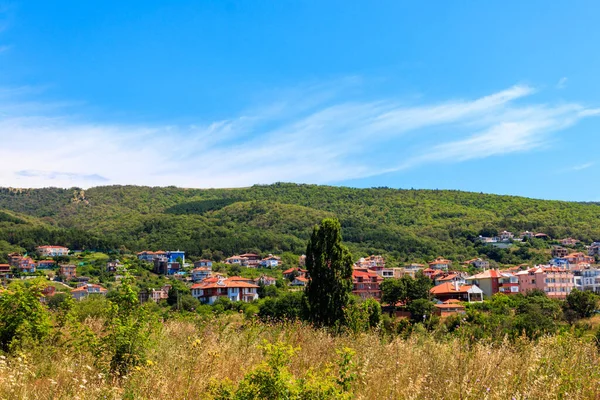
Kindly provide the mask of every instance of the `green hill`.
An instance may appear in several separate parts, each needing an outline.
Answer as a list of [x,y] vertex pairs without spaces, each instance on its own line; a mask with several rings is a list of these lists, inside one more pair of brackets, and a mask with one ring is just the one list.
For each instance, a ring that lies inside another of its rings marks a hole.
[[527,230],[546,233],[555,239],[570,236],[587,243],[600,238],[600,204],[537,200],[526,198],[454,191],[430,190],[399,190],[384,188],[363,189],[278,183],[237,189],[192,189],[127,186],[96,187],[85,191],[78,189],[0,189],[0,241],[26,248],[50,242],[81,248],[116,249],[122,247],[132,250],[167,248],[185,250],[192,256],[219,254],[225,256],[245,251],[302,253],[312,227],[326,216],[337,216],[342,223],[344,239],[355,254],[382,253],[400,261],[419,261],[441,255],[459,260],[483,254],[502,263],[525,261],[538,256],[535,247],[544,247],[538,243],[528,244],[525,249],[509,251],[486,248],[475,243],[474,238],[487,231],[508,230],[516,232]]

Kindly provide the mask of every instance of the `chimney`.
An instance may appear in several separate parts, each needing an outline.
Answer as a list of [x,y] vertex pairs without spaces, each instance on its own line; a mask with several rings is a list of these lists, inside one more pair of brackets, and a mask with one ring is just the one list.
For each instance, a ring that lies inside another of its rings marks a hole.
[[456,281],[455,279],[454,284],[455,289],[458,293],[459,289],[459,284],[457,280]]

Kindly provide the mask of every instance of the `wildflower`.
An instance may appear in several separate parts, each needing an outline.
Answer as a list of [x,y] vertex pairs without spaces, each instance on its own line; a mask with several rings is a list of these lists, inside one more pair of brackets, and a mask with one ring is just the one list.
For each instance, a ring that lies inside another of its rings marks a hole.
[[154,365],[154,362],[151,360],[147,360],[146,363],[149,367],[150,366]]
[[92,369],[93,368],[88,365],[84,366],[89,370],[91,371]]

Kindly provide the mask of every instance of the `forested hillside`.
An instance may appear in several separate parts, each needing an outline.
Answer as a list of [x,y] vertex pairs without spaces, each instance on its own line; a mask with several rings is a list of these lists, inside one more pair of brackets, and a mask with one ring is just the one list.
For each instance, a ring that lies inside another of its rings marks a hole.
[[419,261],[441,255],[459,260],[483,254],[502,263],[518,262],[534,255],[523,250],[520,255],[482,248],[473,242],[476,236],[487,231],[503,230],[544,232],[554,238],[570,236],[586,242],[600,239],[600,204],[536,200],[519,197],[452,191],[424,190],[399,190],[384,188],[362,189],[310,185],[274,184],[240,189],[192,189],[125,186],[96,187],[85,191],[78,189],[0,189],[0,249],[17,246],[28,250],[39,244],[61,244],[76,248],[143,250],[148,249],[183,249],[193,256],[209,255],[219,258],[246,251],[302,254],[312,227],[324,217],[337,216],[342,223],[344,239],[354,254],[381,253],[400,261]]

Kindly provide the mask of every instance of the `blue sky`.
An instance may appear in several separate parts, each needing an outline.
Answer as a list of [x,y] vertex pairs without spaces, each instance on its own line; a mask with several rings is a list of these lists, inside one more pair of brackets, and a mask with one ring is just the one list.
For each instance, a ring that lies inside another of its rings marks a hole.
[[2,2],[0,14],[0,186],[37,187],[86,187],[110,184],[197,187],[235,187],[279,181],[372,187],[455,189],[568,200],[600,201],[596,177],[600,171],[596,148],[600,137],[599,24],[600,3],[589,1],[493,1],[486,2],[322,1],[43,1]]

